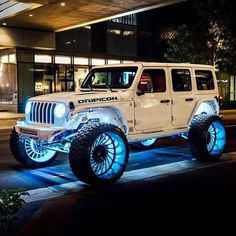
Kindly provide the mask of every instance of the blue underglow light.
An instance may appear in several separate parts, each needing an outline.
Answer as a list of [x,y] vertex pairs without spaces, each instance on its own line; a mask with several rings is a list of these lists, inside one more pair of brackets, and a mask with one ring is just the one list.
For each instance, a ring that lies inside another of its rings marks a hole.
[[141,142],[142,144],[143,145],[147,147],[153,145],[155,143],[156,139],[157,138],[152,138],[154,139],[149,139]]
[[208,130],[207,135],[208,136],[207,141],[208,139],[207,148],[208,150],[211,155],[216,156],[220,155],[223,151],[226,143],[226,134],[225,129],[222,123],[221,122],[216,120],[217,121],[213,121]]

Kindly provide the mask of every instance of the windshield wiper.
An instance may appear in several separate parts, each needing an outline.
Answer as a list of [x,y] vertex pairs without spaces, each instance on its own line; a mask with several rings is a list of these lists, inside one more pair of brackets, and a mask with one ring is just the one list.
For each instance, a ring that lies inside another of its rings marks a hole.
[[106,83],[107,88],[112,92],[113,92],[112,88],[107,84]]

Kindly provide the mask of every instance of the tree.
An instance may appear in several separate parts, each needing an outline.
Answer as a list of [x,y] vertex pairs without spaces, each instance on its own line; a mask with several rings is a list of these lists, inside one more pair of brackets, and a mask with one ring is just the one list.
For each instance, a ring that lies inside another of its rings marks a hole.
[[236,37],[233,30],[234,24],[232,23],[234,15],[229,4],[230,0],[219,0],[215,1],[211,0],[192,0],[193,10],[196,15],[195,19],[184,24],[178,27],[178,34],[176,38],[168,41],[167,51],[165,55],[167,61],[198,63],[209,64],[217,66],[222,71],[227,70],[236,71]]

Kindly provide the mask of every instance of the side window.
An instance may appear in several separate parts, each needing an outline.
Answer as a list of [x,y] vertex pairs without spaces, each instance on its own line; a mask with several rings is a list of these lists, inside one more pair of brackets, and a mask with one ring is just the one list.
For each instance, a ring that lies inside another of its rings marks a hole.
[[172,74],[172,78],[173,90],[177,92],[184,91],[190,91],[192,90],[191,79],[191,75],[189,70],[185,69],[172,69],[171,74]]
[[141,76],[138,87],[139,89],[148,93],[153,92],[151,93],[165,92],[166,90],[166,82],[165,71],[162,69],[146,69],[148,70],[144,70]]
[[196,70],[195,72],[197,87],[198,90],[214,90],[215,86],[214,87],[214,82],[213,75],[211,71],[203,70]]

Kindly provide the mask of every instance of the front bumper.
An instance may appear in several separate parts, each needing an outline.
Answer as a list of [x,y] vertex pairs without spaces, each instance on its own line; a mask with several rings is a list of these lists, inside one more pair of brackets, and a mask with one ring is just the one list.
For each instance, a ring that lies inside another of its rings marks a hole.
[[47,141],[52,140],[53,137],[58,134],[66,130],[61,127],[46,127],[30,125],[26,124],[25,121],[18,121],[16,125],[15,126],[16,132],[20,135],[21,135],[37,139],[39,139]]

